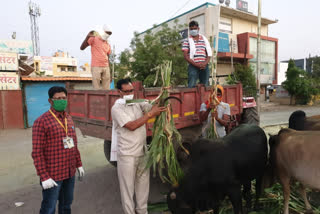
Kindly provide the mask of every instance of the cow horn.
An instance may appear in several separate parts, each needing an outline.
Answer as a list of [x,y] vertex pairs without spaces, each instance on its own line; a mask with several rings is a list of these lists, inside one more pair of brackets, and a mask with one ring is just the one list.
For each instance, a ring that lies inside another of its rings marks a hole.
[[174,192],[173,191],[170,195],[170,199],[173,200],[177,199],[176,198],[176,193]]
[[182,104],[182,100],[180,98],[172,96],[170,96],[166,98],[162,101],[165,102],[170,99],[174,99],[180,102],[180,104]]

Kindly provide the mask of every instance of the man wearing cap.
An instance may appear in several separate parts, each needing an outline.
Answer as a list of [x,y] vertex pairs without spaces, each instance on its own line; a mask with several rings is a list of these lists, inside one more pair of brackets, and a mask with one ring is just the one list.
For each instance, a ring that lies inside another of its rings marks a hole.
[[[200,120],[203,124],[202,135],[202,137],[206,138],[207,136],[207,132],[208,130],[211,126],[212,117],[214,117],[216,122],[216,132],[219,138],[225,137],[226,133],[226,132],[225,128],[228,124],[230,120],[230,107],[228,103],[222,102],[223,95],[224,91],[223,87],[221,85],[217,85],[217,98],[220,103],[219,104],[215,106],[214,103],[209,103],[209,101],[205,101],[207,102],[201,104],[200,111]],[[215,109],[215,111],[211,113],[210,113],[212,109]]]
[[[102,27],[98,27],[93,31],[89,32],[89,33],[81,45],[80,50],[84,50],[89,46],[91,46],[91,64],[92,82],[94,90],[102,89],[109,90],[110,88],[111,76],[110,78],[109,56],[111,53],[111,48],[108,42],[109,37],[112,33],[111,29],[106,25]],[[101,79],[102,84],[99,83]]]

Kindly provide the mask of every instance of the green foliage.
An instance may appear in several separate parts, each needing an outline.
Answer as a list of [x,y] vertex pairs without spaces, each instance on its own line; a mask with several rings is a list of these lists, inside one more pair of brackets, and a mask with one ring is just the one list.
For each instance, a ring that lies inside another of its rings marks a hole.
[[319,78],[320,78],[320,57],[318,56],[314,57],[313,56],[312,63],[312,77]]
[[291,59],[289,62],[288,67],[286,74],[286,79],[282,84],[283,87],[288,91],[292,99],[294,96],[302,103],[300,104],[305,104],[310,101],[311,97],[319,92],[319,91],[315,86],[317,83],[314,79],[310,78],[305,71],[295,66],[294,60]]
[[[131,71],[130,76],[133,80],[142,81],[145,86],[148,87],[152,86],[156,78],[156,68],[164,62],[168,60],[172,61],[172,65],[171,84],[176,85],[185,85],[187,82],[187,63],[184,58],[183,53],[181,50],[181,36],[179,33],[183,26],[177,24],[172,28],[170,28],[165,24],[161,26],[161,30],[155,33],[148,31],[142,40],[136,32],[133,39],[132,38],[131,47],[132,51],[126,50],[120,54],[120,66],[122,69],[118,77],[125,76],[124,70]],[[162,82],[158,81],[156,86],[160,86]]]
[[129,72],[131,71],[131,65],[130,61],[131,57],[131,54],[129,49],[126,49],[120,53],[119,60],[120,61],[117,65],[116,63],[115,69],[117,74],[117,79],[120,79],[125,78],[129,76]]
[[[179,145],[183,148],[181,142],[182,138],[180,134],[176,128],[173,119],[171,106],[167,106],[167,111],[162,112],[156,119],[153,125],[152,140],[150,144],[150,148],[147,153],[146,162],[146,168],[153,167],[154,177],[157,170],[160,178],[163,182],[167,182],[176,187],[184,176],[184,174],[178,162],[174,147],[174,144]],[[172,61],[165,61],[159,68],[161,74],[163,91],[160,97],[159,106],[162,106],[161,103],[166,104],[168,104],[168,101],[165,103],[162,101],[169,96],[168,88],[170,85],[170,78],[172,71]]]
[[240,82],[242,85],[244,90],[244,94],[247,96],[256,96],[256,78],[253,70],[251,66],[239,64],[236,64],[235,66],[235,70],[233,74],[228,76],[227,80],[227,84],[234,85],[232,84],[236,84]]

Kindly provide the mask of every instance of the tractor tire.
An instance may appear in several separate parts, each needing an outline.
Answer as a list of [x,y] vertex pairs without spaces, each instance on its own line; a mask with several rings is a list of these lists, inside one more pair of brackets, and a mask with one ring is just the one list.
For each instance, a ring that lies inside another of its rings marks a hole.
[[251,108],[247,108],[243,110],[242,120],[241,123],[252,124],[259,125],[259,117],[257,109],[257,107],[253,107]]
[[104,153],[107,160],[111,165],[115,167],[117,166],[117,162],[115,161],[110,161],[111,144],[111,141],[105,140],[104,143]]

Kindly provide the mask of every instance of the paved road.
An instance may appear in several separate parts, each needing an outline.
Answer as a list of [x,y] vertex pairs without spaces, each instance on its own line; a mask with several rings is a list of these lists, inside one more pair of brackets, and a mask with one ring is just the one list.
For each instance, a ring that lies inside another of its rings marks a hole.
[[[109,166],[97,169],[89,174],[81,181],[76,181],[74,204],[73,202],[72,209],[73,213],[80,214],[123,214],[120,202],[120,198],[119,187],[116,174],[116,169],[110,165]],[[33,186],[13,192],[5,194],[0,194],[0,214],[32,214],[39,213],[39,209],[41,201],[41,189],[40,185],[33,185]],[[168,187],[164,186],[158,179],[152,179],[149,201],[152,203],[155,202],[165,201],[164,197],[162,193],[167,191]],[[15,207],[14,202],[24,202],[24,205],[20,207]]]
[[283,124],[288,123],[289,115],[290,117],[291,113],[297,110],[301,110],[305,111],[307,116],[320,115],[320,106],[311,106],[313,107],[305,106],[270,106],[270,109],[266,108],[265,110],[267,110],[265,112],[261,112],[260,119],[260,126],[262,127],[279,124]]
[[[29,214],[38,213],[41,200],[41,190],[38,177],[36,176],[31,157],[31,129],[25,130],[12,130],[0,131],[0,214]],[[79,147],[86,173],[84,181],[76,183],[75,198],[73,206],[73,213],[82,214],[98,214],[109,213],[122,214],[121,208],[118,182],[116,178],[116,170],[106,162],[103,152],[103,140],[89,137],[83,137],[79,131],[77,132],[79,143]],[[320,107],[301,107],[265,105],[261,117],[261,126],[267,126],[277,124],[283,124],[288,122],[289,115],[295,110],[302,109],[307,113],[307,116],[316,115],[320,115]],[[163,201],[164,197],[161,193],[168,191],[169,187],[159,184],[159,181],[152,179],[150,202],[156,202]],[[21,207],[16,208],[14,202],[24,202],[25,204]],[[276,133],[279,128],[269,127],[272,128],[268,132]]]

